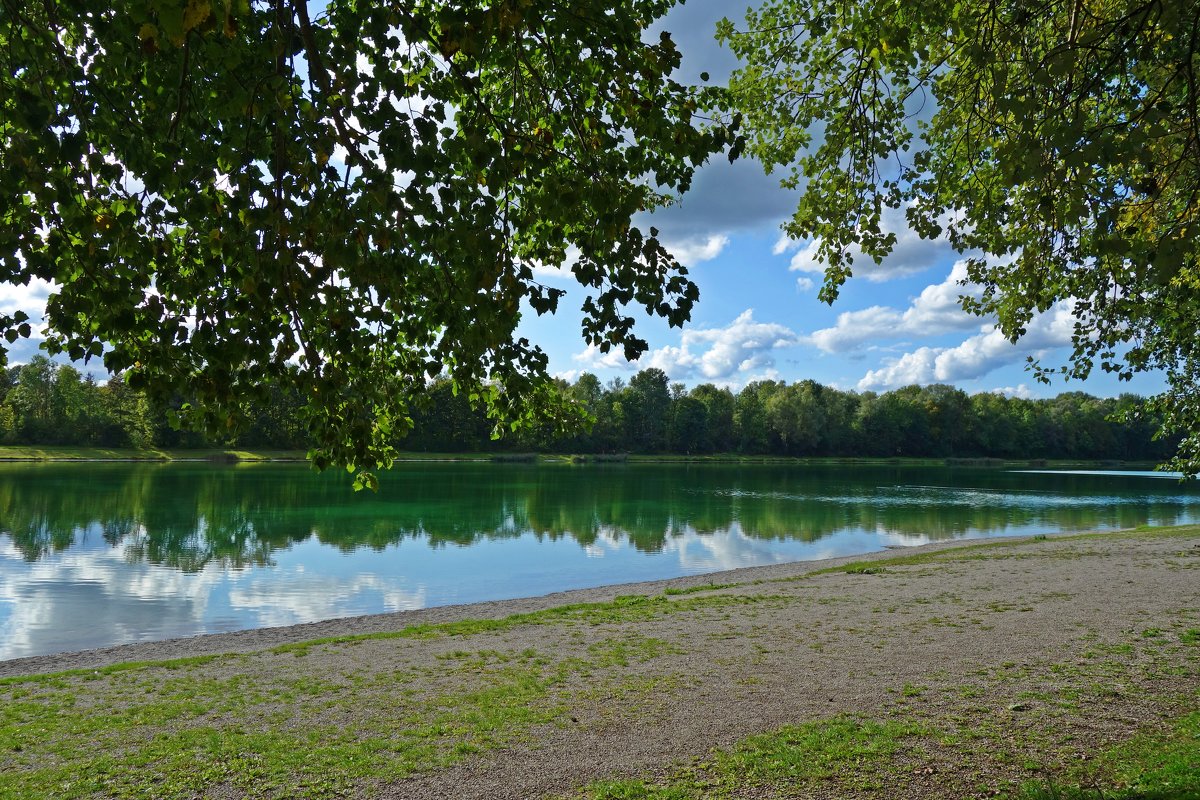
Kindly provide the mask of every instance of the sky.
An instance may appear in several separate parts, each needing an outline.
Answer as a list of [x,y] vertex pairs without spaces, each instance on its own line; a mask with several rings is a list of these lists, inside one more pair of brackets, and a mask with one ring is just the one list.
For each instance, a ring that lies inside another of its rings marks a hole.
[[[994,330],[991,320],[962,312],[957,297],[972,290],[957,284],[964,274],[960,257],[942,240],[923,240],[908,230],[899,211],[889,221],[899,240],[893,254],[880,265],[856,258],[856,272],[832,307],[817,300],[823,269],[813,258],[813,242],[781,240],[780,225],[794,210],[798,193],[784,189],[755,162],[744,158],[732,164],[719,155],[700,171],[690,192],[675,207],[653,214],[652,222],[700,288],[700,299],[683,331],[641,315],[637,330],[651,348],[636,364],[585,346],[580,336],[579,291],[568,293],[554,319],[525,313],[520,331],[548,352],[552,373],[571,380],[587,370],[606,382],[616,377],[626,380],[639,369],[655,366],[689,387],[706,381],[736,389],[755,379],[813,380],[845,390],[883,391],[911,384],[947,383],[973,393],[991,391],[1026,397],[1043,397],[1077,389],[1106,397],[1129,391],[1147,395],[1166,388],[1160,375],[1140,375],[1128,383],[1097,371],[1087,382],[1058,380],[1048,385],[1038,383],[1026,368],[1029,355],[1052,367],[1066,363],[1072,321],[1069,308],[1059,306],[1038,317],[1015,346]],[[670,31],[683,56],[679,80],[697,82],[702,71],[720,82],[736,65],[736,59],[713,39],[716,22],[725,15],[738,22],[742,6],[722,0],[692,0],[672,10],[656,28]],[[544,271],[540,276],[549,285],[571,289],[568,277]]]
[[[1106,397],[1129,391],[1148,396],[1165,389],[1160,375],[1139,375],[1127,384],[1097,369],[1089,380],[1040,384],[1026,368],[1029,355],[1052,367],[1066,363],[1071,325],[1070,309],[1059,305],[1034,320],[1022,341],[1012,345],[997,332],[989,319],[966,314],[958,307],[958,297],[972,290],[957,284],[963,273],[960,257],[942,240],[923,240],[908,230],[899,211],[889,221],[899,240],[893,254],[880,265],[857,258],[856,271],[832,307],[816,299],[823,269],[812,257],[814,243],[781,239],[780,224],[793,213],[798,195],[746,157],[731,164],[720,154],[698,172],[691,189],[677,204],[639,221],[644,229],[653,224],[701,290],[690,321],[682,330],[634,310],[638,333],[651,347],[638,362],[629,363],[618,353],[602,354],[582,341],[580,307],[585,295],[566,272],[539,270],[540,281],[568,291],[555,315],[540,317],[526,306],[518,331],[548,353],[551,374],[571,380],[586,371],[606,381],[630,378],[639,368],[656,367],[688,387],[707,381],[737,390],[753,380],[815,381],[845,390],[883,391],[911,384],[947,383],[972,393],[992,391],[1023,397],[1045,397],[1075,389]],[[714,40],[716,21],[729,14],[737,21],[740,7],[723,0],[692,0],[673,9],[647,37],[656,40],[660,30],[670,31],[684,58],[677,80],[697,82],[702,71],[719,83],[736,65],[736,60]],[[24,309],[35,321],[41,318],[50,286],[36,283],[26,286],[0,284],[0,313]],[[20,340],[10,349],[10,363],[25,363],[36,351],[38,340]],[[102,373],[102,366],[80,365],[84,372]]]

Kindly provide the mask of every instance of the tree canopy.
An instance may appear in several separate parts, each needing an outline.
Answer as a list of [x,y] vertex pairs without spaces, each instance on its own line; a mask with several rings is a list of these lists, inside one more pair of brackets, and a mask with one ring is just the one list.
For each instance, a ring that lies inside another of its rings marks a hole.
[[[546,357],[515,332],[523,302],[538,313],[554,312],[563,291],[538,282],[535,267],[563,265],[586,290],[582,334],[587,342],[634,358],[647,348],[633,330],[630,305],[681,325],[698,291],[652,229],[642,232],[631,219],[688,187],[694,169],[729,141],[728,129],[693,124],[703,92],[671,79],[680,57],[668,34],[647,44],[642,35],[674,0],[508,0],[476,2],[333,0],[316,16],[304,0],[0,1],[0,282],[53,281],[47,316],[49,347],[74,359],[99,356],[131,386],[160,398],[185,394],[184,422],[211,430],[233,428],[280,387],[305,399],[298,410],[315,439],[317,466],[387,463],[395,436],[411,424],[409,406],[428,378],[442,374],[505,424],[542,405]],[[11,342],[32,333],[29,319],[18,313],[0,316],[0,334]]]
[[[769,168],[785,168],[785,183],[806,189],[786,230],[791,237],[815,239],[827,269],[821,297],[831,302],[853,270],[855,254],[880,261],[897,241],[883,221],[886,209],[903,210],[909,225],[923,237],[945,236],[968,260],[968,279],[982,287],[982,297],[964,299],[964,308],[998,318],[1000,331],[1016,341],[1036,314],[1065,303],[1074,316],[1073,353],[1059,371],[1081,379],[1097,366],[1126,378],[1139,371],[1164,370],[1170,389],[1149,403],[1168,431],[1183,433],[1175,465],[1194,475],[1200,467],[1200,94],[1200,3],[1195,0],[1053,0],[1034,4],[1017,0],[767,0],[740,28],[725,19],[719,35],[746,64],[731,78],[732,107],[744,113],[748,150]],[[1035,365],[1044,377],[1053,366]]]

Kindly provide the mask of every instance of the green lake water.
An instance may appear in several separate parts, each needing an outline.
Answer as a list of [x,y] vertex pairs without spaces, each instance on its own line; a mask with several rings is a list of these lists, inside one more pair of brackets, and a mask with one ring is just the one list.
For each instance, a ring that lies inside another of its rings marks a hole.
[[422,462],[402,465],[383,475],[380,493],[352,493],[345,474],[316,474],[303,465],[126,464],[0,464],[0,659],[453,603],[537,595],[559,590],[680,576],[741,567],[852,554],[942,540],[1200,522],[1200,488],[1161,475],[886,466],[671,465],[538,465]]

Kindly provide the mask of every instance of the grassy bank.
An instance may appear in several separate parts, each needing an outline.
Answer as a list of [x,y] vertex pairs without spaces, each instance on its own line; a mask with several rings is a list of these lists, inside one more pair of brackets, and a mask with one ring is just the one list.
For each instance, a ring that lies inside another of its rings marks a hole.
[[[307,461],[306,450],[253,450],[233,448],[167,449],[140,449],[61,446],[12,445],[0,447],[0,461],[148,461],[153,462],[186,461],[232,462]],[[397,461],[489,461],[491,456],[485,453],[402,453]]]
[[0,461],[202,461],[225,462],[292,461],[306,461],[306,453],[302,451],[283,451],[209,448],[201,449],[144,449],[56,446],[17,445],[13,446],[0,446]]
[[[982,543],[813,569],[778,578],[701,585],[491,618],[473,618],[284,644],[254,652],[123,664],[0,680],[0,796],[7,798],[372,797],[394,784],[420,779],[431,796],[488,796],[530,796],[515,781],[556,771],[568,777],[555,793],[589,800],[832,796],[854,798],[1005,796],[1017,800],[1200,799],[1200,612],[1194,578],[1200,568],[1200,526],[1173,529]],[[631,731],[651,744],[699,736],[695,745],[620,775],[578,758],[610,747],[610,764],[628,764]],[[761,725],[786,701],[800,704],[784,724]],[[1123,585],[1145,606],[1106,605]],[[875,658],[882,667],[844,684],[845,670],[867,670]],[[1040,649],[1012,656],[1033,635]],[[741,724],[723,723],[751,709]]]
[[[1016,469],[1035,468],[1078,469],[1153,469],[1155,465],[1147,462],[1099,462],[979,459],[832,457],[806,458],[744,455],[733,453],[694,455],[667,454],[557,454],[466,452],[453,453],[401,452],[396,459],[399,463],[429,461],[459,461],[509,463],[582,464],[659,463],[765,464],[820,466],[825,465],[990,467]],[[229,462],[307,461],[306,452],[301,450],[260,450],[208,448],[204,449],[143,449],[60,446],[10,445],[0,447],[0,461],[196,461]]]

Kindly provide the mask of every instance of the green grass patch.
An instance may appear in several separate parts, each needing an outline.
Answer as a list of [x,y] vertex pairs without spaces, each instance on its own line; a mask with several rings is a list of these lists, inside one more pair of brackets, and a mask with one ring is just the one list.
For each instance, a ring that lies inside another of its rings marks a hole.
[[1200,713],[1192,713],[1181,718],[1167,731],[1140,735],[1099,755],[1088,769],[1058,781],[1040,781],[1024,785],[1019,796],[1023,800],[1200,800]]
[[729,583],[692,586],[682,588],[668,587],[663,592],[663,596],[678,596],[736,587],[740,584],[733,583]]
[[109,798],[195,798],[219,786],[233,796],[252,798],[325,798],[361,794],[365,787],[452,765],[471,754],[532,741],[538,726],[564,724],[568,709],[590,690],[623,704],[613,710],[619,716],[633,700],[648,703],[678,680],[660,672],[634,680],[620,671],[680,650],[660,638],[623,634],[594,643],[583,657],[555,659],[535,651],[455,650],[432,667],[404,671],[311,673],[289,661],[267,670],[251,656],[214,671],[206,659],[59,674],[47,679],[8,683],[0,693],[0,796],[6,800]]
[[254,450],[211,448],[187,449],[147,449],[22,445],[0,446],[0,461],[209,461],[232,462],[277,461],[307,461],[307,456],[304,450]]
[[666,614],[769,602],[792,603],[792,598],[779,595],[716,595],[709,597],[687,597],[677,600],[666,594],[657,596],[637,595],[622,595],[609,602],[572,604],[494,619],[471,619],[445,623],[413,625],[397,631],[329,637],[277,646],[272,652],[280,653],[289,652],[302,656],[315,647],[384,639],[411,638],[431,638],[443,636],[468,636],[482,633],[501,632],[520,626],[570,623],[591,624],[643,622]]
[[882,787],[892,756],[902,749],[910,738],[926,735],[925,729],[913,722],[874,722],[845,717],[785,727],[771,733],[749,737],[731,749],[717,752],[705,763],[682,770],[662,781],[625,780],[597,782],[586,788],[581,796],[594,800],[685,800],[742,796],[748,787],[766,787],[768,797],[772,786],[786,786],[790,797],[803,787],[839,787],[849,790],[870,790]]

